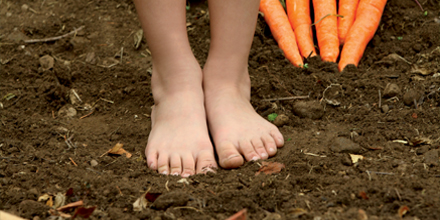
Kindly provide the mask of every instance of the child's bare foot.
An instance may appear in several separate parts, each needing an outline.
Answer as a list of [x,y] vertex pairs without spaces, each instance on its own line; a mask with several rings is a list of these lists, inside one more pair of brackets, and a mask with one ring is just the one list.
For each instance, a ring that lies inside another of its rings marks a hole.
[[162,68],[162,71],[173,71],[173,73],[166,74],[162,73],[157,73],[153,69],[152,87],[155,100],[155,106],[152,113],[152,129],[150,133],[147,146],[145,151],[148,165],[151,169],[157,169],[159,173],[163,174],[180,175],[184,177],[198,173],[203,173],[205,167],[217,167],[214,155],[213,147],[210,140],[207,127],[202,86],[202,74],[197,62],[194,59],[194,66],[186,63],[184,68],[179,68],[179,62],[177,62],[171,67]]
[[[212,65],[206,64],[204,71],[205,106],[207,114],[209,127],[219,159],[219,165],[224,168],[235,168],[241,166],[244,162],[243,156],[247,161],[261,159],[265,159],[276,154],[277,147],[282,147],[284,143],[284,139],[278,128],[257,114],[250,103],[250,82],[247,70],[243,69],[239,72],[230,75],[238,76],[233,78],[225,77],[221,78],[225,71],[237,71],[231,68],[216,68],[226,65]],[[228,75],[232,72],[227,72]]]

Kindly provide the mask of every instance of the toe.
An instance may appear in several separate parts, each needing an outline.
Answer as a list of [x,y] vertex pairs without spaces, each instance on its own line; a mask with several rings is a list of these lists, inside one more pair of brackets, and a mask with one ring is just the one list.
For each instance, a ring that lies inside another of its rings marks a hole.
[[262,140],[267,151],[270,157],[275,155],[277,150],[276,144],[272,136],[270,135],[263,135]]
[[230,142],[225,142],[216,146],[217,152],[219,159],[219,165],[225,169],[236,168],[242,165],[243,165],[244,161],[243,157],[241,155],[238,151],[235,145]]
[[172,154],[170,158],[170,174],[176,176],[181,174],[182,172],[182,161],[180,155],[176,154]]
[[147,149],[149,148],[146,148],[145,153],[147,161],[147,164],[150,169],[157,170],[158,156],[157,152],[148,152]]
[[273,129],[270,133],[273,138],[275,142],[277,147],[279,148],[283,146],[284,146],[284,138],[282,134],[278,131],[278,129],[274,130]]
[[181,176],[183,177],[187,177],[195,174],[195,161],[192,155],[188,153],[182,156],[182,169]]
[[243,141],[240,141],[239,144],[241,153],[243,154],[247,161],[262,159],[260,157],[255,150],[253,145],[252,145],[251,141],[247,140]]
[[211,171],[212,171],[217,168],[217,164],[215,159],[214,154],[212,151],[208,151],[204,150],[206,151],[201,151],[197,156],[197,163],[196,161],[197,167],[197,173],[205,173]]
[[260,155],[261,159],[266,159],[268,158],[268,154],[264,146],[264,144],[260,138],[253,138],[251,142],[253,146],[255,151]]
[[164,153],[160,153],[158,159],[158,172],[161,174],[168,175],[170,173],[169,164],[169,155]]

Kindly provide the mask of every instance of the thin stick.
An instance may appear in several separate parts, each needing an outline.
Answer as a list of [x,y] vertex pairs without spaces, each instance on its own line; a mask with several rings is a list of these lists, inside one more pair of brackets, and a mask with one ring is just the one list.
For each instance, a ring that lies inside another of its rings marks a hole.
[[418,1],[419,0],[414,0],[420,8],[422,11],[423,13],[424,10],[422,6]]
[[70,161],[76,166],[78,167],[78,166],[75,162],[71,157],[69,157]]
[[77,31],[81,30],[86,26],[82,26],[66,34],[60,36],[48,38],[42,39],[36,39],[26,40],[23,42],[27,43],[31,43],[46,42],[55,41],[64,38],[73,34],[77,33]]
[[121,196],[123,196],[123,194],[121,190],[117,185],[116,187],[118,190]]
[[379,94],[379,108],[381,108],[382,104],[381,96],[381,92],[379,88],[378,92]]
[[81,119],[85,118],[91,115],[94,111],[91,112],[79,118]]
[[310,97],[308,96],[292,96],[290,97],[282,97],[278,98],[264,99],[261,101],[280,101],[291,100],[302,99],[306,99]]
[[402,199],[398,190],[397,189],[396,187],[395,189],[396,193],[400,201],[402,201]]
[[381,175],[394,175],[394,173],[383,172],[369,171],[368,170],[365,172],[369,173],[373,173]]

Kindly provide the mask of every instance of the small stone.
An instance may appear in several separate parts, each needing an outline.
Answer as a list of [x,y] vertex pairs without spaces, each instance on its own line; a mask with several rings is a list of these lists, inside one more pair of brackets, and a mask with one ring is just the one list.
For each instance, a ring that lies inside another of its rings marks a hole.
[[322,105],[317,101],[298,101],[293,104],[293,110],[295,114],[302,118],[309,118],[314,120],[317,119],[321,118],[324,114],[324,109]]
[[77,115],[77,113],[76,109],[69,105],[66,105],[62,107],[58,112],[58,116],[63,117],[73,117]]
[[29,194],[37,196],[39,195],[38,190],[35,188],[31,188],[28,192]]
[[35,220],[40,220],[40,217],[38,216],[36,216],[32,219]]
[[153,208],[157,210],[165,210],[169,208],[169,207],[173,207],[186,206],[190,198],[187,194],[180,192],[169,192],[171,193],[163,194],[160,196],[153,202],[152,207]]
[[401,91],[400,92],[400,87],[396,84],[392,83],[388,83],[385,88],[383,96],[385,98],[389,98],[394,97],[400,95]]
[[54,58],[49,55],[45,55],[45,56],[40,57],[39,61],[41,66],[44,69],[42,70],[47,70],[53,68],[54,64]]
[[410,106],[414,105],[414,99],[417,103],[418,102],[421,96],[420,92],[417,91],[413,89],[411,89],[405,93],[403,97],[403,101],[405,105]]
[[96,61],[95,56],[95,52],[90,52],[86,54],[86,57],[85,62],[93,64],[97,63],[94,61]]
[[90,163],[91,166],[94,167],[98,165],[98,162],[95,160],[91,160]]
[[288,124],[289,120],[289,117],[284,114],[282,114],[278,115],[275,119],[273,123],[277,126],[280,127],[281,127]]
[[29,8],[30,7],[26,4],[24,4],[21,6],[21,10],[24,12],[26,12]]
[[389,106],[387,105],[382,105],[382,109],[381,107],[383,113],[387,113],[389,110]]
[[439,162],[439,155],[438,150],[434,150],[436,149],[428,151],[424,154],[425,158],[425,163],[430,166],[437,166]]
[[352,166],[353,164],[351,159],[349,155],[348,154],[344,154],[342,158],[341,159],[341,163],[344,165],[348,166]]
[[358,144],[346,138],[342,137],[338,137],[330,141],[330,147],[329,145],[330,150],[336,153],[345,153],[358,154],[362,152],[362,147]]

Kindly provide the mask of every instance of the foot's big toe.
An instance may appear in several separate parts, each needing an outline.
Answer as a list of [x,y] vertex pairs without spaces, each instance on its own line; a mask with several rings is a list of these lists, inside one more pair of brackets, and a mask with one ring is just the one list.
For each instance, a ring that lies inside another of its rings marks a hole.
[[219,163],[221,167],[228,169],[235,168],[239,167],[244,164],[244,160],[240,153],[238,151],[236,147],[232,143],[228,142],[225,142],[220,144],[217,148],[217,152],[219,159]]

